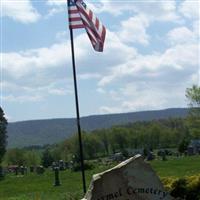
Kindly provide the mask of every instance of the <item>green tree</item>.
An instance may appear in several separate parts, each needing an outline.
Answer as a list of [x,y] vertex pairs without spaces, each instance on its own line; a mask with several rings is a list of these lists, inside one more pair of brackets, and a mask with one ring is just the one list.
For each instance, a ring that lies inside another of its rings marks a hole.
[[200,105],[200,87],[196,85],[194,85],[190,88],[187,88],[186,91],[186,96],[190,102],[189,105],[192,107],[198,107],[199,109]]
[[[82,137],[83,153],[84,159],[89,159],[96,158],[99,152],[102,152],[101,147],[102,146],[99,137],[98,138],[96,134],[89,134],[83,131],[82,132]],[[69,140],[70,142],[69,151],[72,157],[75,157],[77,162],[81,161],[80,160],[80,150],[79,143],[78,134],[76,134]]]
[[48,150],[50,149],[45,149],[42,155],[41,161],[43,166],[46,168],[47,168],[52,165],[53,161],[54,161],[50,151]]
[[35,151],[29,151],[25,153],[25,155],[26,165],[31,166],[36,166],[40,164],[41,163],[41,159],[39,155],[40,154]]
[[97,130],[93,131],[92,135],[93,134],[96,134],[102,144],[103,149],[101,150],[105,152],[104,153],[105,155],[109,155],[109,140],[108,133],[106,129],[100,129],[102,130]]
[[154,124],[148,129],[148,133],[146,137],[147,139],[148,137],[148,147],[154,149],[154,148],[158,148],[160,144],[160,140],[161,130],[160,126],[158,124]]
[[127,129],[128,128],[118,127],[112,127],[110,133],[109,132],[110,139],[110,143],[113,154],[114,153],[118,152],[116,151],[121,151],[121,152],[125,150],[125,149],[128,145],[128,142],[127,137],[129,133]]
[[70,161],[71,155],[70,156],[71,152],[71,145],[72,147],[70,140],[72,139],[65,139],[67,140],[63,141],[59,147],[56,147],[59,149],[62,160],[66,161]]
[[190,109],[188,117],[188,124],[190,132],[193,138],[200,138],[200,87],[196,85],[194,85],[190,88],[187,88],[186,91],[186,96],[189,102],[189,107]]
[[7,151],[6,156],[6,162],[10,165],[17,165],[22,166],[20,165],[25,165],[26,162],[25,151],[21,149],[15,148],[13,149],[11,149]]
[[6,151],[6,147],[7,141],[6,142],[7,137],[6,133],[8,132],[6,131],[7,125],[7,121],[4,115],[4,113],[1,107],[0,108],[0,162],[1,164],[4,155]]
[[[69,140],[70,145],[69,146],[69,151],[71,155],[69,156],[72,158],[77,158],[73,160],[76,160],[76,162],[80,162],[80,152],[79,141],[78,134],[74,134]],[[82,133],[82,145],[83,143],[84,138],[83,137],[84,133]]]
[[187,149],[189,144],[189,140],[185,138],[180,142],[180,143],[178,147],[178,151],[181,153],[184,153]]
[[87,159],[92,159],[97,157],[99,152],[101,151],[101,144],[99,138],[94,134],[86,134],[85,132],[83,139],[83,146],[84,158]]
[[51,155],[52,155],[54,161],[57,161],[62,160],[62,156],[60,148],[57,147],[55,148],[51,151]]

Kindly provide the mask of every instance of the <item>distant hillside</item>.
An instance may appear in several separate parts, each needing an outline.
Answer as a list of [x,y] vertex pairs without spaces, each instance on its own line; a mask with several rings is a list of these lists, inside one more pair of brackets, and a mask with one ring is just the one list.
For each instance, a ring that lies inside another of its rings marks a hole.
[[[33,145],[38,145],[51,144],[59,142],[68,137],[76,132],[76,119],[71,118],[69,119],[56,119],[38,120],[28,121],[9,123],[8,126],[8,147],[21,147]],[[147,111],[127,113],[117,114],[99,115],[84,117],[81,118],[81,126],[82,130],[90,131],[103,128],[108,128],[114,125],[120,125],[138,121],[148,121],[160,119],[165,119],[171,117],[179,117],[183,118],[187,116],[188,109],[184,108],[171,108],[171,109],[151,111]]]

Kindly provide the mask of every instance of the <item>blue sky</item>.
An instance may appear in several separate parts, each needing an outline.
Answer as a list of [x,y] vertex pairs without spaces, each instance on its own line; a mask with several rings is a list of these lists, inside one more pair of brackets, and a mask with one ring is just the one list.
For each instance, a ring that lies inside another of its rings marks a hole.
[[[107,32],[104,53],[97,53],[93,49],[83,28],[74,32],[80,111],[81,116],[100,114],[128,112],[161,109],[172,107],[186,107],[188,102],[185,97],[185,89],[193,84],[199,84],[199,10],[199,0],[185,0],[181,1],[169,0],[142,1],[86,0],[86,4],[91,8],[107,28]],[[59,118],[75,117],[74,93],[71,62],[71,54],[67,16],[66,0],[46,0],[41,1],[27,0],[1,0],[1,104],[9,121],[18,121],[34,119]]]

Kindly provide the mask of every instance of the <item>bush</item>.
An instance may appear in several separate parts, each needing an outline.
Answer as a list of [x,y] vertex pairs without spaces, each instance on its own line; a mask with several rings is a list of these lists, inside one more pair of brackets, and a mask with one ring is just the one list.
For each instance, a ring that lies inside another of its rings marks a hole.
[[183,178],[177,180],[173,183],[172,184],[172,189],[171,194],[172,196],[178,198],[176,197],[185,198],[187,195],[187,180]]
[[181,198],[187,200],[199,200],[200,198],[200,175],[194,175],[196,176],[192,176],[178,179],[172,178],[166,178],[162,179],[162,181],[165,187],[170,193],[173,197],[177,198]]
[[[73,163],[73,165],[71,169],[73,170],[71,171],[81,171],[81,164],[76,162],[77,163]],[[94,168],[94,165],[90,164],[92,163],[86,162],[84,164],[84,169],[86,170],[90,170]]]
[[188,178],[188,195],[187,193],[188,198],[187,199],[199,200],[200,198],[200,176],[192,176]]

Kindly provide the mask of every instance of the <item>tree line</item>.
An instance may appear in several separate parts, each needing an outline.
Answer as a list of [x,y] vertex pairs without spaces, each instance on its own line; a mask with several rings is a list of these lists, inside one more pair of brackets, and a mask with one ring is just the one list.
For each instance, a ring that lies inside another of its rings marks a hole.
[[[97,130],[90,132],[82,132],[83,142],[84,156],[86,160],[94,159],[102,157],[106,157],[118,152],[122,152],[123,154],[127,154],[130,149],[135,151],[145,149],[157,149],[176,148],[185,141],[196,138],[197,134],[193,135],[187,123],[188,123],[187,119],[176,118],[171,118],[164,120],[158,120],[147,122],[142,122],[132,123],[122,126],[115,126],[111,128],[107,129]],[[38,164],[37,165],[41,164],[47,167],[50,166],[53,161],[63,160],[68,162],[74,159],[79,162],[79,152],[78,135],[75,135],[70,138],[58,144],[46,146],[45,150],[41,150],[14,149],[8,150],[4,159],[8,164],[27,165],[29,166]]]
[[[183,151],[191,139],[200,139],[200,87],[194,85],[194,86],[186,90],[186,97],[187,97],[190,109],[188,117],[184,119],[180,118],[171,118],[163,120],[155,120],[147,122],[141,122],[131,123],[121,126],[113,126],[112,128],[97,130],[90,132],[82,132],[83,141],[84,157],[86,159],[94,159],[102,157],[106,157],[118,152],[122,152],[123,154],[127,154],[129,150],[136,150],[145,148],[150,149],[179,148],[179,151]],[[76,133],[75,135],[58,144],[47,146],[46,145],[45,150],[40,149],[36,151],[24,149],[14,149],[8,150],[4,158],[4,162],[8,164],[15,164],[24,165],[22,164],[32,165],[40,163],[47,167],[51,162],[60,160],[69,161],[73,159],[79,161],[79,152],[78,137]],[[2,156],[5,152],[5,136],[3,142],[4,140],[3,152],[0,148]],[[4,120],[4,130],[7,122]]]

